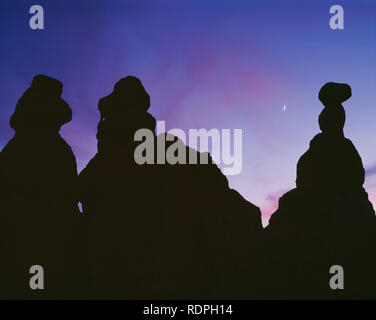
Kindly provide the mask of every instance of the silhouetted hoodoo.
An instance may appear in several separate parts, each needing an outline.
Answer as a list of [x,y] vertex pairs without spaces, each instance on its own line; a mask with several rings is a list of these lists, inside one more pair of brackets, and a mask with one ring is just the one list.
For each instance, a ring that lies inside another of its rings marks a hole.
[[[62,82],[43,75],[37,75],[17,103],[16,109],[10,120],[10,125],[15,131],[15,135],[4,148],[0,154],[1,171],[4,200],[1,205],[1,232],[2,260],[7,262],[2,273],[3,279],[0,291],[3,298],[51,298],[74,297],[74,290],[71,281],[78,281],[74,279],[73,260],[74,232],[78,215],[77,198],[74,193],[77,176],[76,161],[71,149],[59,134],[60,127],[71,120],[72,114],[70,107],[61,97]],[[45,274],[45,290],[32,291],[29,286],[29,270],[32,265],[43,266]]]
[[[116,298],[186,298],[245,297],[255,295],[255,281],[258,277],[254,271],[256,249],[259,244],[258,238],[261,231],[261,218],[259,209],[246,201],[235,191],[229,188],[227,179],[214,164],[176,165],[165,164],[137,165],[134,159],[134,149],[140,142],[134,142],[134,134],[139,129],[148,127],[154,134],[156,121],[147,111],[150,105],[150,99],[139,79],[128,76],[116,83],[113,93],[99,100],[101,120],[98,126],[98,152],[80,175],[80,199],[90,220],[89,234],[91,275],[93,280],[91,291],[95,297]],[[164,139],[167,147],[172,143],[183,143],[175,137],[175,141],[166,141],[166,134],[161,134],[153,140]]]
[[[280,199],[278,210],[273,214],[268,229],[271,241],[268,253],[276,271],[272,280],[280,289],[274,294],[279,297],[310,298],[348,298],[375,297],[374,291],[375,279],[372,269],[375,265],[372,250],[374,243],[375,213],[363,186],[365,174],[361,158],[351,141],[344,137],[345,111],[341,104],[351,96],[351,87],[345,84],[328,83],[320,89],[319,98],[325,107],[319,117],[320,133],[314,137],[307,152],[302,155],[297,165],[296,189],[290,191]],[[331,265],[341,265],[345,272],[346,290],[332,290],[329,286],[329,270]]]

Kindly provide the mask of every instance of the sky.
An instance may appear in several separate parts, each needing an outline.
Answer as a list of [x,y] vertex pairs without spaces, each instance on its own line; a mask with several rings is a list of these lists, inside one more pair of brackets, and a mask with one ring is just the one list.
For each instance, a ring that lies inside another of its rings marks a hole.
[[[309,0],[294,1],[290,0],[190,0],[53,0],[2,0],[0,4],[0,71],[0,149],[14,134],[8,123],[18,99],[30,84],[34,75],[42,73],[59,79],[64,83],[63,97],[73,109],[73,120],[62,128],[61,134],[72,147],[77,159],[78,169],[82,170],[96,152],[96,130],[99,119],[98,100],[111,92],[116,81],[127,75],[134,75],[140,78],[151,97],[150,113],[158,120],[165,120],[167,129],[180,128],[186,131],[191,128],[243,129],[243,167],[240,175],[228,176],[230,186],[238,191],[248,200],[262,209],[264,224],[277,207],[279,197],[295,186],[296,164],[299,158],[308,148],[309,142],[319,130],[317,118],[323,107],[317,97],[320,87],[328,81],[349,83],[354,96],[344,103],[347,116],[345,135],[353,141],[362,158],[367,173],[365,186],[373,203],[376,208],[376,149],[374,144],[376,129],[376,0],[349,0],[345,1]],[[344,30],[332,30],[329,26],[329,7],[338,3],[344,7]],[[36,4],[44,7],[44,30],[31,30],[29,26],[29,8]]]

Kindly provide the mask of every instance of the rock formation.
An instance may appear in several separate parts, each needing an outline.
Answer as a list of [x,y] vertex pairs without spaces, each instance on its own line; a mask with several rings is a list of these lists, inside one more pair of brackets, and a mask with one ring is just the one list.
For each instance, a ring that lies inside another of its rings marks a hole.
[[[258,260],[254,257],[258,248],[261,229],[261,218],[259,209],[245,200],[235,191],[229,188],[227,179],[210,159],[209,164],[146,164],[140,165],[135,162],[134,149],[141,143],[134,140],[135,131],[144,127],[152,131],[155,149],[159,140],[164,140],[167,149],[173,143],[184,144],[175,137],[167,139],[166,134],[155,136],[155,119],[148,111],[150,104],[150,98],[139,79],[128,76],[117,82],[112,93],[98,102],[101,118],[98,127],[98,152],[79,176],[80,200],[90,221],[89,234],[89,259],[92,281],[91,291],[94,297],[107,298],[206,298],[226,297],[231,298],[255,296]],[[187,157],[190,152],[199,153],[184,145]]]
[[[59,134],[60,127],[71,120],[72,112],[67,103],[60,97],[62,92],[62,82],[43,75],[36,75],[32,83],[19,100],[10,121],[10,125],[15,131],[15,135],[2,150],[0,154],[1,187],[4,198],[1,205],[1,236],[2,259],[7,263],[2,263],[2,275],[4,280],[0,290],[1,297],[10,298],[53,298],[72,297],[72,281],[76,281],[73,263],[73,236],[78,217],[77,200],[74,189],[77,177],[76,161],[71,149]],[[33,275],[28,272],[33,265],[41,265],[44,270],[44,290],[30,290],[29,280]]]
[[[278,210],[273,214],[268,228],[270,264],[272,268],[270,280],[275,287],[274,297],[285,298],[375,298],[373,287],[375,283],[372,268],[376,265],[371,251],[375,242],[374,236],[375,228],[375,212],[363,187],[365,173],[361,158],[351,141],[344,137],[345,111],[341,104],[351,96],[351,87],[345,84],[328,83],[320,89],[319,98],[325,107],[319,117],[320,133],[314,137],[307,152],[302,155],[297,164],[296,188],[281,197]],[[332,265],[342,265],[345,276],[345,290],[332,290],[329,286],[329,270]]]

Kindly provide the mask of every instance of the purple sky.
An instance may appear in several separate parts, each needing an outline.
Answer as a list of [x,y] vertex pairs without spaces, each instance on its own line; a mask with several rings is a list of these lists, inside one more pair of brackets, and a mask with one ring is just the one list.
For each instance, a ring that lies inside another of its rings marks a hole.
[[[157,119],[166,121],[167,128],[243,129],[243,170],[239,176],[229,176],[230,185],[251,202],[261,207],[265,220],[274,211],[279,197],[286,191],[294,187],[296,162],[308,147],[310,139],[319,131],[317,119],[322,107],[317,98],[318,91],[323,84],[329,81],[350,83],[354,96],[344,104],[347,114],[345,133],[354,143],[362,157],[367,172],[366,187],[372,201],[376,205],[376,149],[374,143],[376,128],[376,1],[354,0],[336,2],[323,0],[301,1],[239,1],[233,0],[171,1],[69,0],[39,1],[2,0],[0,6],[1,67],[0,108],[0,148],[10,139],[13,133],[7,122],[20,96],[29,85],[34,74],[42,73],[58,78],[64,83],[63,97],[73,109],[74,119],[60,132],[74,150],[80,171],[96,151],[96,126],[99,119],[97,104],[99,98],[111,92],[115,82],[125,75],[134,75],[140,77],[151,97],[151,112]],[[41,4],[45,10],[45,30],[32,31],[29,27],[29,7],[34,4]],[[334,4],[342,4],[345,11],[345,29],[334,31],[329,28],[329,7]]]

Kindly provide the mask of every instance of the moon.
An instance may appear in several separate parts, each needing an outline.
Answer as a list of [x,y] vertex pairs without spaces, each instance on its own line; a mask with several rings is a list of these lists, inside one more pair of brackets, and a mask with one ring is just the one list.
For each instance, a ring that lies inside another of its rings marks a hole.
[[286,111],[287,110],[287,106],[285,105],[283,105],[282,111]]

